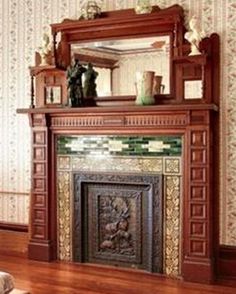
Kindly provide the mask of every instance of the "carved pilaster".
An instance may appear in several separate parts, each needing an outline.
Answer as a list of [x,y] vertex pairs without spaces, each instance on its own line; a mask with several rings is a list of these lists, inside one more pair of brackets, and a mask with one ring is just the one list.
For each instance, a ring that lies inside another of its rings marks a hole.
[[211,187],[211,181],[210,166],[211,162],[210,153],[211,140],[210,135],[210,131],[208,126],[203,126],[201,127],[189,127],[187,134],[187,141],[188,145],[187,152],[188,163],[186,166],[187,169],[185,177],[186,182],[184,191],[185,195],[184,212],[184,252],[183,275],[187,280],[211,282],[213,275],[213,263],[211,246],[212,248],[212,216],[210,199]]
[[48,161],[48,155],[49,151],[48,140],[49,131],[47,127],[46,117],[45,114],[31,114],[32,136],[32,163],[31,206],[31,219],[29,251],[29,256],[31,259],[50,260],[50,242],[51,244],[49,233],[49,190],[48,183],[49,179],[48,174],[48,170],[49,166]]

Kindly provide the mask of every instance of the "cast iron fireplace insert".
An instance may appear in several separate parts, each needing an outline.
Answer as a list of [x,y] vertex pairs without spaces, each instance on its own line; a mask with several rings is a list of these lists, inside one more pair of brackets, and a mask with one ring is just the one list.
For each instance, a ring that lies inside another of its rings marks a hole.
[[143,269],[152,272],[163,273],[163,234],[162,175],[156,174],[132,174],[77,172],[73,174],[74,180],[74,202],[73,225],[73,260],[77,262],[95,263]]

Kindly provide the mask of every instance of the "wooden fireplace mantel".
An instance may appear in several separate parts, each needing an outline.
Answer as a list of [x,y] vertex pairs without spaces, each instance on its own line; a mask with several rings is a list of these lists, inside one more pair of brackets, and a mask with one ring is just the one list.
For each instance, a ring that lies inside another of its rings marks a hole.
[[[22,114],[28,114],[32,133],[32,179],[30,219],[29,259],[49,261],[57,258],[57,188],[56,165],[56,140],[58,135],[109,134],[118,135],[182,135],[183,148],[182,153],[182,210],[181,223],[182,227],[181,238],[181,275],[185,280],[206,283],[210,283],[215,279],[215,259],[218,253],[219,241],[219,217],[218,213],[219,191],[219,77],[219,36],[215,34],[203,39],[200,44],[201,55],[189,56],[190,44],[185,40],[184,13],[183,8],[177,4],[165,9],[155,8],[151,14],[136,15],[134,10],[127,10],[114,12],[102,13],[101,18],[93,20],[66,20],[59,24],[52,24],[53,46],[53,67],[43,69],[37,64],[31,70],[31,108],[16,110]],[[121,39],[156,36],[157,35],[168,35],[170,42],[170,93],[166,95],[157,95],[155,105],[147,106],[134,106],[135,97],[99,97],[94,99],[93,107],[70,108],[65,106],[67,101],[67,93],[65,69],[70,64],[71,56],[71,44],[78,42],[89,42],[98,40]],[[45,90],[47,86],[62,86],[62,101],[56,106],[45,103]],[[185,81],[197,81],[202,83],[202,98],[189,100],[185,96]],[[62,34],[60,43],[56,46],[56,37],[58,33]],[[34,77],[36,88],[34,92]]]
[[218,107],[213,104],[180,104],[182,105],[138,106],[116,107],[60,108],[17,109],[17,113],[28,113],[32,132],[32,180],[31,213],[29,256],[32,259],[49,261],[56,258],[57,239],[56,228],[56,151],[55,144],[57,135],[64,134],[152,134],[170,135],[177,134],[183,136],[183,215],[181,221],[183,227],[182,236],[182,275],[185,280],[203,282],[211,282],[214,278],[214,254],[213,245],[216,241],[214,234],[218,223],[212,220],[215,215],[214,208],[217,202],[218,184],[218,173],[217,144],[213,145],[213,140],[216,136],[216,126],[218,114]]

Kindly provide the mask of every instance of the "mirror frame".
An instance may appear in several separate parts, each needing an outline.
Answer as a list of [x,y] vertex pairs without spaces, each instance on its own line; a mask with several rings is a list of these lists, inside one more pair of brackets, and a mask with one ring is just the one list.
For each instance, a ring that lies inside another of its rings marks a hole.
[[[53,39],[53,57],[56,67],[66,69],[71,61],[71,44],[82,42],[89,42],[103,40],[121,39],[167,35],[170,37],[170,94],[160,94],[160,99],[169,101],[174,99],[176,90],[173,76],[174,66],[173,62],[174,58],[182,55],[182,49],[184,41],[184,33],[185,29],[184,24],[184,12],[182,7],[177,4],[165,9],[161,9],[157,6],[153,6],[152,12],[148,14],[136,14],[134,9],[120,10],[101,13],[100,18],[92,20],[72,20],[66,19],[61,23],[55,24],[51,24]],[[61,40],[57,47],[56,37],[59,32],[61,35]]]

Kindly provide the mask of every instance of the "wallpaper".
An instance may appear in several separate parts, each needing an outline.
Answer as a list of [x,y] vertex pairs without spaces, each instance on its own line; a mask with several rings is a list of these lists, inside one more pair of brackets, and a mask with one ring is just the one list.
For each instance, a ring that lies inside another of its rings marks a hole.
[[[34,64],[34,50],[40,46],[43,32],[49,31],[49,24],[60,21],[64,18],[77,18],[81,7],[86,1],[72,0],[0,0],[0,67],[1,71],[0,80],[0,190],[0,221],[6,221],[28,223],[28,208],[30,185],[30,131],[27,116],[16,114],[16,108],[28,107],[30,100],[29,96],[30,88],[30,81],[28,67]],[[198,16],[206,33],[218,32],[221,38],[221,164],[221,210],[221,244],[236,245],[236,123],[236,77],[235,73],[236,63],[236,9],[235,0],[153,0],[151,4],[156,4],[163,8],[177,3],[185,7],[186,17],[193,14]],[[104,0],[99,2],[104,10],[120,9],[135,6],[136,0]]]

